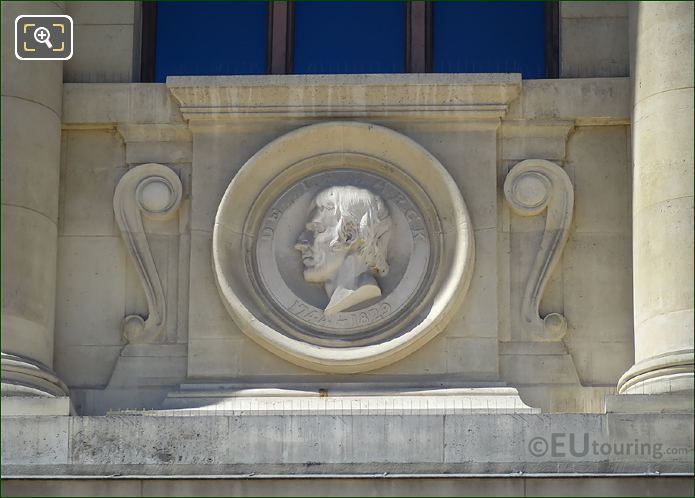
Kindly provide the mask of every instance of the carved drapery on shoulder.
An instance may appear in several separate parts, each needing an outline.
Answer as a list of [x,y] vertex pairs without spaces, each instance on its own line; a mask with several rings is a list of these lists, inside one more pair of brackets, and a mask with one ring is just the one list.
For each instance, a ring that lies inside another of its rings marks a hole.
[[174,171],[161,164],[150,163],[138,166],[128,171],[120,180],[114,193],[114,213],[129,255],[143,286],[148,306],[148,315],[146,319],[138,315],[127,315],[123,321],[123,336],[127,343],[148,343],[155,342],[159,339],[164,328],[166,317],[166,303],[162,284],[156,268],[142,222],[143,215],[152,220],[165,220],[173,217],[176,213],[182,198],[182,183]]
[[535,216],[547,210],[545,227],[542,240],[527,282],[522,302],[521,316],[523,330],[539,341],[559,341],[564,337],[567,327],[565,316],[559,313],[551,313],[542,318],[539,314],[539,306],[545,287],[554,268],[560,258],[567,239],[573,211],[574,194],[572,184],[566,172],[556,164],[546,160],[530,159],[516,164],[507,175],[504,185],[505,196],[514,212],[522,216]]

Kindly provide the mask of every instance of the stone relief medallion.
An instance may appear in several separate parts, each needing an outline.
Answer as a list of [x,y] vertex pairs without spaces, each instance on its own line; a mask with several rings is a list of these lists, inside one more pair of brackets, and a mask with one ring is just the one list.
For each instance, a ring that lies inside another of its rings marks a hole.
[[465,295],[473,264],[473,232],[465,205],[453,180],[435,158],[410,139],[386,128],[360,123],[331,122],[302,128],[271,142],[248,161],[231,182],[218,209],[213,237],[213,261],[217,284],[226,307],[241,330],[264,347],[297,364],[317,370],[349,373],[369,370],[392,363],[414,351],[442,330]]
[[[438,244],[430,239],[427,221],[407,194],[392,182],[376,174],[351,168],[332,169],[308,176],[291,187],[274,202],[265,214],[258,229],[253,257],[253,269],[262,294],[277,313],[275,322],[287,333],[311,343],[341,347],[374,342],[383,331],[412,316],[419,298],[426,294]],[[315,158],[319,162],[344,163],[350,156]],[[429,221],[436,234],[440,232],[435,218]],[[352,155],[352,164],[364,163],[365,159]]]

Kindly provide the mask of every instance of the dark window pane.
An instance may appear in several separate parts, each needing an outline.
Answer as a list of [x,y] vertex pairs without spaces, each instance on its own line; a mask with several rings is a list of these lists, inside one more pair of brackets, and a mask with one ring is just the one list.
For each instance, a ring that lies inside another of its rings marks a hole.
[[495,72],[510,73],[522,73],[524,78],[545,78],[544,23],[544,2],[435,2],[434,6],[433,63],[435,72],[450,73],[454,72],[473,73]]
[[265,74],[266,65],[267,25],[267,2],[159,2],[157,9],[156,82],[164,82],[167,75],[218,75]]
[[295,30],[293,72],[297,74],[376,73],[399,73],[404,71],[404,4],[400,2],[300,2],[295,3]]

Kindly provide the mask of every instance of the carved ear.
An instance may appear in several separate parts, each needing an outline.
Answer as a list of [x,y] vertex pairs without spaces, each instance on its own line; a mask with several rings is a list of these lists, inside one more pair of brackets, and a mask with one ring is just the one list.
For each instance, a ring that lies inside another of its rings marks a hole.
[[328,246],[333,250],[342,250],[347,248],[353,244],[357,238],[358,232],[357,226],[353,223],[342,218],[338,223],[337,230],[337,239],[331,242]]

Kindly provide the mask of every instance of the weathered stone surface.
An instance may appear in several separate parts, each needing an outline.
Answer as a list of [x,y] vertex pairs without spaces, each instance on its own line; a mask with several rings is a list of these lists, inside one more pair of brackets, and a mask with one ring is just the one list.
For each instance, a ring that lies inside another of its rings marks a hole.
[[[406,356],[441,330],[465,295],[473,264],[473,233],[466,207],[451,177],[435,159],[415,143],[389,129],[361,123],[333,122],[302,128],[280,138],[263,148],[237,174],[221,201],[213,237],[213,258],[216,280],[224,303],[240,329],[260,344],[283,357],[308,368],[345,373],[372,370]],[[375,253],[379,270],[390,274],[380,280],[385,295],[373,276],[357,268],[368,264],[358,262],[362,250],[371,251],[378,242],[370,242],[356,252],[345,248],[344,263],[337,260],[338,244],[346,232],[344,244],[358,244],[368,222],[345,218],[355,209],[340,200],[320,197],[356,186],[374,196],[365,186],[380,194],[381,211],[373,214],[369,220],[388,220],[388,229],[378,237],[394,237]],[[325,216],[306,224],[327,239],[323,246],[314,245],[314,236],[304,235],[306,215],[313,201],[333,208],[322,209]],[[302,247],[305,267],[307,262],[330,266],[335,258],[335,270],[305,270],[302,281],[300,260],[294,249]],[[324,287],[331,290],[329,300],[307,284],[329,281],[341,272],[346,274]],[[340,304],[354,286],[355,293],[372,288],[373,293],[348,305]],[[230,263],[244,261],[248,244],[255,244],[254,264],[236,267]],[[364,281],[359,285],[349,282],[348,268],[353,268]],[[287,325],[267,314],[273,306],[279,307],[278,316],[287,315]],[[259,308],[252,299],[258,288],[264,289],[256,299],[267,299],[267,306]],[[331,222],[328,218],[333,211],[346,213]],[[378,297],[382,299],[366,307],[359,304]],[[331,141],[333,136],[343,136],[340,144]],[[294,204],[302,201],[298,213]],[[338,238],[331,241],[332,229]]]
[[2,395],[66,396],[66,386],[52,373],[54,342],[57,228],[61,145],[60,135],[63,63],[55,61],[18,61],[14,53],[15,20],[18,15],[61,14],[65,5],[52,2],[18,3],[2,5],[2,179],[2,330]]
[[3,488],[11,496],[72,496],[76,494],[94,496],[315,496],[367,496],[371,494],[382,496],[481,496],[485,495],[504,496],[594,496],[602,494],[632,496],[642,495],[649,496],[690,496],[693,478],[681,476],[660,476],[623,478],[604,475],[587,478],[572,476],[544,477],[520,476],[496,476],[482,477],[441,475],[436,477],[416,475],[370,474],[352,477],[318,477],[296,478],[241,476],[228,476],[211,479],[121,479],[117,480],[73,479],[48,480],[26,479],[4,479]]
[[[139,2],[4,2],[3,9],[2,227],[3,493],[8,494],[290,494],[689,494],[692,482],[692,163],[692,3],[564,2],[560,4],[560,79],[523,80],[520,74],[295,75],[170,77],[167,84],[139,84],[141,6]],[[11,57],[13,22],[17,13],[67,12],[76,20],[75,56],[66,63],[24,64]],[[329,317],[357,316],[386,301],[393,309],[353,328],[325,325]],[[365,365],[335,368],[335,360],[375,346]],[[287,345],[290,338],[304,347],[329,349],[302,363]],[[312,309],[298,316],[279,308],[289,295]],[[229,289],[254,312],[229,311]],[[277,340],[273,346],[250,333],[260,328]],[[427,332],[410,341],[407,333],[422,324]]]
[[693,221],[693,123],[691,118],[693,111],[693,5],[663,2],[653,3],[642,2],[631,5],[630,16],[635,25],[632,44],[635,55],[633,59],[634,85],[633,134],[633,274],[634,296],[635,363],[619,380],[619,392],[643,394],[677,391],[692,391],[693,385]]
[[[612,383],[631,360],[628,308],[630,264],[621,264],[630,240],[628,181],[625,165],[628,142],[623,125],[629,118],[629,80],[624,78],[523,81],[505,77],[331,77],[279,77],[183,78],[170,81],[171,94],[165,85],[66,84],[65,91],[67,152],[63,167],[66,183],[63,193],[65,235],[115,234],[116,223],[109,218],[107,194],[131,162],[158,160],[173,167],[182,180],[184,193],[178,222],[145,223],[144,228],[168,299],[166,341],[188,341],[187,375],[193,379],[295,376],[318,379],[316,373],[283,360],[248,340],[224,309],[214,282],[211,253],[214,216],[225,188],[248,159],[271,140],[316,120],[315,115],[360,117],[402,133],[429,150],[447,169],[470,210],[477,254],[469,293],[439,337],[410,357],[371,372],[363,380],[371,382],[401,375],[418,384],[414,376],[454,375],[458,379],[515,381],[549,408],[602,406],[599,391]],[[541,317],[553,312],[568,315],[568,353],[498,357],[497,339],[527,341],[512,310],[518,310],[542,236],[545,215],[526,219],[512,213],[499,195],[506,171],[530,154],[557,161],[569,175],[578,196],[566,251],[549,279],[539,308]],[[80,327],[71,319],[62,324],[57,339],[60,370],[72,368],[69,360],[84,352],[92,373],[64,372],[85,387],[90,374],[104,386],[117,357],[116,340],[79,345]],[[131,264],[120,258],[112,267],[126,278],[124,298],[114,293],[110,302],[125,302],[126,314],[148,314],[146,299]],[[71,297],[69,314],[66,299],[59,299],[59,317],[70,317],[80,308]],[[473,109],[476,100],[487,96],[497,103],[494,110]],[[252,110],[264,100],[276,114],[257,115]],[[180,104],[193,119],[190,127],[177,114]],[[408,108],[400,108],[392,95],[412,98]],[[87,200],[95,206],[95,216],[85,216],[82,207]],[[199,107],[206,99],[219,98],[216,109]],[[555,386],[542,396],[530,384]],[[310,93],[316,99],[310,108],[300,104]],[[178,371],[179,360],[172,358],[172,372]],[[451,92],[452,100],[441,91],[442,84]],[[105,146],[89,148],[93,140]],[[190,254],[185,244],[190,230]],[[591,271],[599,263],[604,272]],[[145,368],[140,359],[133,368]],[[79,180],[86,174],[95,181]],[[246,91],[256,84],[259,92]]]
[[65,63],[65,81],[90,83],[117,82],[127,83],[139,80],[140,66],[140,3],[131,1],[119,2],[106,2],[99,6],[89,1],[66,2],[66,11],[73,19],[75,26],[74,40],[75,48],[73,57]]
[[693,433],[690,414],[586,414],[386,415],[377,413],[360,415],[313,415],[224,416],[167,416],[45,417],[3,417],[3,475],[17,476],[31,474],[57,475],[68,472],[74,475],[110,475],[117,473],[160,475],[278,474],[421,473],[536,473],[549,471],[564,473],[663,473],[692,472]]

